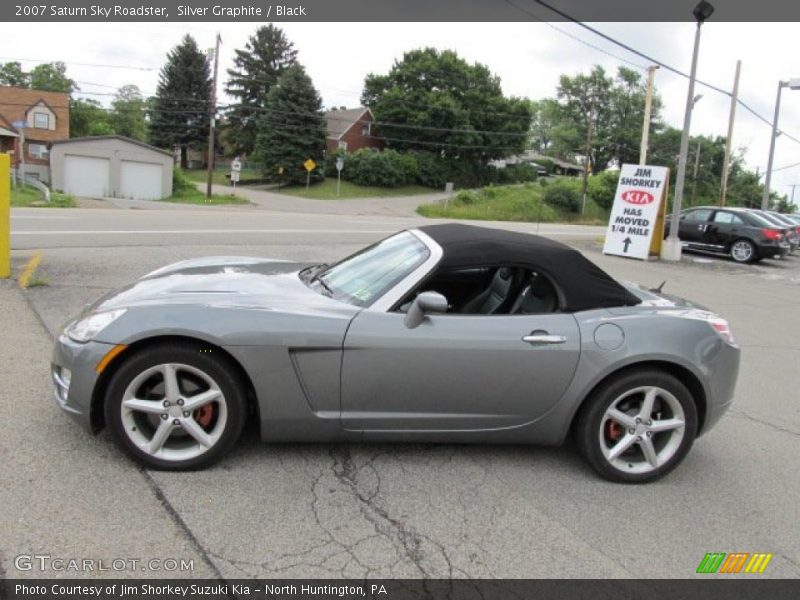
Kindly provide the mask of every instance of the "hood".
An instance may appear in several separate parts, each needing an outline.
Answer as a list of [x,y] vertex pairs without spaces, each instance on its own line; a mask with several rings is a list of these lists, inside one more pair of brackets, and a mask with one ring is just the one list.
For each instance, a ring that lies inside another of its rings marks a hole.
[[307,265],[261,258],[224,256],[194,259],[171,264],[150,273],[131,284],[111,292],[87,307],[87,311],[101,311],[142,306],[189,304],[267,308],[302,307],[306,309],[342,305],[308,288],[298,277],[297,272]]

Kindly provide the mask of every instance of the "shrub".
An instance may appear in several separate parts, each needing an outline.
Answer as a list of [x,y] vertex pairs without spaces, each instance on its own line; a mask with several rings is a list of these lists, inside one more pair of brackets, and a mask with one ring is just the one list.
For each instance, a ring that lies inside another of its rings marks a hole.
[[576,213],[580,212],[581,202],[581,198],[579,190],[579,181],[559,180],[552,183],[545,188],[543,196],[545,203],[555,208],[569,212]]
[[475,191],[469,190],[461,190],[455,195],[454,202],[458,204],[467,205],[471,205],[478,201],[478,195]]
[[610,210],[613,204],[617,185],[619,178],[619,171],[605,171],[596,175],[589,177],[587,184],[587,197],[604,210]]
[[437,155],[430,153],[418,153],[414,155],[417,162],[417,167],[416,182],[420,185],[436,189],[443,189],[448,181],[448,171],[446,161]]
[[196,190],[194,183],[186,176],[182,169],[178,167],[173,167],[173,195],[178,195],[182,193],[194,191]]
[[544,158],[537,158],[535,162],[546,170],[548,174],[553,174],[554,170],[555,164],[552,160]]
[[391,150],[375,151],[363,149],[346,155],[345,167],[342,173],[343,178],[360,185],[386,187],[397,187],[415,182],[417,172],[417,161],[414,156]]

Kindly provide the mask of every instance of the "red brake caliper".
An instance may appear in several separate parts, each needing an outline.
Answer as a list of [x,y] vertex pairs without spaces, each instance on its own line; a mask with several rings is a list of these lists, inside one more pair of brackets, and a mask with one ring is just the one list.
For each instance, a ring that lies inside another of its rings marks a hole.
[[606,437],[611,441],[615,441],[619,440],[622,436],[624,432],[623,427],[614,420],[609,419],[606,423]]
[[205,428],[209,426],[213,418],[214,414],[214,408],[213,404],[207,404],[194,411],[194,418],[197,423],[201,425],[201,427]]

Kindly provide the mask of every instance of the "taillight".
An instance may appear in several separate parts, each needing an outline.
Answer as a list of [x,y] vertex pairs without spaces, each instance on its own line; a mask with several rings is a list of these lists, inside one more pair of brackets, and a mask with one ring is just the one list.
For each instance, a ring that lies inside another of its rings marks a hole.
[[774,229],[766,228],[761,231],[763,235],[766,239],[778,241],[783,237],[780,231]]
[[795,233],[798,235],[800,235],[800,226],[799,226],[795,229]]
[[708,322],[715,331],[728,343],[733,344],[734,340],[732,334],[729,324],[725,319],[716,316],[708,318]]

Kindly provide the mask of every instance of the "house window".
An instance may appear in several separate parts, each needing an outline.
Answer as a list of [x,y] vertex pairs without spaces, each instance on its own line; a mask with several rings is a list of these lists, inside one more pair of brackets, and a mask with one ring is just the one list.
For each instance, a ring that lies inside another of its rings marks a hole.
[[362,126],[362,136],[370,136],[371,134],[371,123],[368,122]]
[[49,129],[50,125],[49,121],[51,116],[47,113],[38,112],[34,112],[34,128],[45,129]]
[[49,156],[49,151],[46,145],[42,144],[29,144],[28,149],[28,153],[30,157],[40,159],[45,159]]
[[347,150],[347,142],[345,141],[339,141],[338,144],[338,149],[345,151]]

